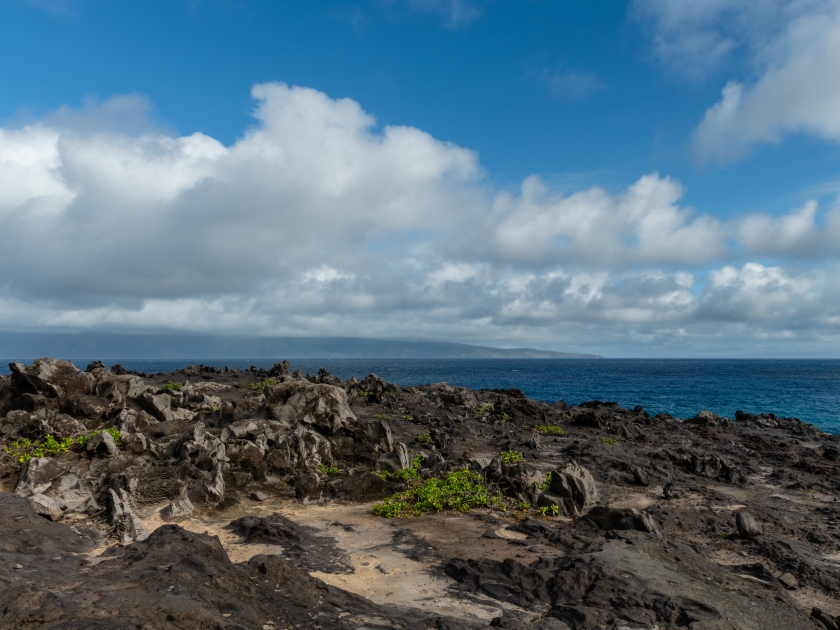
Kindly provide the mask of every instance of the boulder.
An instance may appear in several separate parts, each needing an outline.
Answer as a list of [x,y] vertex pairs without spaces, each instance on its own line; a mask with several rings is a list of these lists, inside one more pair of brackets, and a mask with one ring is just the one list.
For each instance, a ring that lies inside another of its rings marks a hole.
[[651,533],[658,534],[659,530],[652,516],[643,511],[632,508],[613,508],[605,506],[595,506],[586,514],[585,519],[604,531],[621,530],[634,530]]
[[114,439],[108,431],[101,430],[91,439],[87,443],[86,450],[89,455],[106,455],[110,457],[119,454],[119,449],[115,443]]
[[296,479],[294,486],[296,498],[304,504],[320,499],[321,494],[320,490],[321,482],[320,476],[313,472],[302,475]]
[[217,505],[223,501],[225,496],[225,484],[223,474],[224,461],[218,461],[210,471],[206,472],[193,483],[190,487],[188,493],[189,500],[195,505],[202,505],[213,506]]
[[160,422],[166,422],[174,419],[171,407],[172,399],[170,395],[165,393],[155,394],[148,392],[142,395],[138,400],[145,410]]
[[741,537],[746,538],[752,538],[762,534],[763,530],[761,524],[757,522],[754,516],[746,510],[741,510],[736,513],[736,526]]
[[408,449],[404,443],[395,443],[393,450],[380,456],[377,461],[377,468],[381,471],[393,473],[410,468],[411,463],[409,458]]
[[36,513],[47,518],[52,521],[58,521],[62,516],[62,511],[58,502],[42,494],[33,494],[27,498],[28,503]]
[[20,394],[42,395],[48,398],[54,398],[65,399],[89,394],[93,392],[95,384],[95,377],[91,374],[79,371],[71,362],[54,359],[44,358],[35,360],[32,365],[28,367],[20,363],[10,363],[12,387]]
[[[328,434],[334,434],[356,420],[355,416],[349,407],[346,392],[341,388],[335,386],[323,384],[309,384],[304,388],[300,389],[289,397],[284,404],[271,406],[271,417],[291,426],[297,423],[314,426]],[[277,386],[269,396],[268,405],[274,400],[280,400],[276,390],[287,385],[295,388],[299,387],[300,381],[291,381]]]
[[637,485],[644,486],[650,486],[650,479],[646,471],[639,467],[634,467],[633,472],[634,480]]
[[112,485],[108,493],[109,506],[108,513],[109,519],[114,528],[114,533],[123,545],[136,541],[142,541],[149,537],[149,533],[142,521],[133,510],[128,492],[123,488]]
[[122,443],[128,451],[136,455],[144,454],[148,447],[148,442],[145,436],[141,433],[133,433],[123,438]]
[[249,440],[239,440],[235,443],[227,446],[227,456],[233,466],[244,466],[250,468],[255,468],[261,464],[265,455],[265,451]]
[[169,522],[176,521],[189,517],[194,511],[194,507],[188,496],[182,495],[170,502],[165,507],[161,509],[160,514],[161,519]]
[[61,476],[68,469],[65,465],[49,458],[32,458],[24,464],[15,492],[20,496],[25,497],[45,492],[51,485],[53,480]]
[[549,489],[538,496],[538,506],[557,506],[559,515],[574,516],[580,516],[586,508],[593,506],[597,502],[598,494],[592,474],[585,468],[580,466],[575,462],[571,462],[564,469],[553,472]]

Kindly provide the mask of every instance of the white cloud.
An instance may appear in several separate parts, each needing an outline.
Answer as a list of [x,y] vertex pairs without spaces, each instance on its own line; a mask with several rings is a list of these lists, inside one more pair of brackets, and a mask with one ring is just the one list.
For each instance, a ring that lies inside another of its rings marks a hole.
[[728,0],[688,3],[659,0],[636,0],[634,6],[638,14],[652,26],[655,49],[665,62],[682,71],[698,76],[705,75],[737,57],[745,59],[748,79],[731,79],[722,90],[721,100],[707,110],[695,133],[693,146],[700,160],[714,159],[723,163],[741,158],[757,143],[780,143],[788,133],[805,133],[834,141],[840,140],[840,0],[758,0],[751,2]]
[[653,172],[617,193],[592,186],[564,196],[553,191],[537,176],[527,177],[517,193],[497,192],[484,177],[475,153],[409,127],[380,127],[356,102],[282,84],[255,86],[255,124],[229,147],[202,133],[173,137],[136,118],[139,135],[124,127],[110,102],[76,112],[63,107],[61,115],[18,129],[0,127],[0,327],[7,329],[163,329],[299,335],[354,335],[522,344],[605,352],[682,352],[718,339],[725,353],[780,339],[830,340],[839,334],[837,264],[840,209],[823,212],[811,201],[779,218],[755,213],[724,222],[681,205],[682,185]]
[[445,20],[448,26],[454,28],[473,21],[481,15],[481,11],[472,0],[407,0],[410,7],[419,11],[439,13]]

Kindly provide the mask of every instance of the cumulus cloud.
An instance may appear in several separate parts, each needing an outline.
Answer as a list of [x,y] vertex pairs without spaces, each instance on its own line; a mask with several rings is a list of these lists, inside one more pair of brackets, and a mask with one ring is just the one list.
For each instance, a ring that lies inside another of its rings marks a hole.
[[[303,335],[348,335],[459,340],[611,352],[651,353],[651,348],[697,347],[731,333],[748,339],[834,338],[840,326],[837,273],[840,210],[821,211],[812,201],[781,217],[753,213],[724,222],[681,204],[682,184],[653,172],[618,192],[592,187],[564,195],[550,189],[538,176],[527,177],[517,192],[494,191],[473,152],[410,127],[382,126],[354,100],[333,98],[311,89],[271,83],[254,86],[254,124],[230,147],[200,132],[185,137],[164,132],[148,121],[148,102],[138,97],[68,109],[22,128],[0,128],[0,327],[7,329],[53,329],[166,330]],[[131,125],[112,112],[129,110]]]
[[664,0],[635,0],[634,9],[652,28],[655,48],[659,56],[672,67],[696,76],[703,76],[737,57],[745,60],[747,80],[731,79],[722,90],[721,99],[707,110],[695,133],[693,146],[700,160],[714,159],[723,163],[742,158],[755,143],[778,143],[789,133],[805,133],[835,141],[840,139],[840,0],[758,0],[746,3],[733,0],[712,0],[700,3],[677,3]]

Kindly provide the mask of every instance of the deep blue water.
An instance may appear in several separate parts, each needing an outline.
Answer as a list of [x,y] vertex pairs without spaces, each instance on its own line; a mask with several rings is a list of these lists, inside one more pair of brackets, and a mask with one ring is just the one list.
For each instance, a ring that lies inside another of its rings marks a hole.
[[[494,359],[488,360],[300,359],[290,361],[293,368],[314,374],[322,366],[341,379],[355,376],[360,379],[372,371],[390,382],[406,386],[441,381],[472,388],[520,388],[530,397],[551,402],[564,398],[570,405],[590,400],[615,401],[625,407],[643,406],[651,415],[662,412],[687,419],[704,408],[732,418],[737,409],[753,413],[771,412],[781,416],[793,416],[834,433],[840,433],[840,360],[599,359],[591,360]],[[276,360],[247,358],[211,360],[108,360],[107,365],[121,363],[125,368],[147,372],[166,372],[196,363],[242,369],[252,365],[269,368]],[[78,368],[85,369],[88,359],[73,359]],[[0,364],[0,371],[8,373],[7,360]]]

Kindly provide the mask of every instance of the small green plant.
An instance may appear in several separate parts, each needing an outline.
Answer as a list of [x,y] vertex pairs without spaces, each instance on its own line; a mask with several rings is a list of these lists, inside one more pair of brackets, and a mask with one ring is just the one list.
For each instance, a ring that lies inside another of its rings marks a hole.
[[207,410],[211,412],[219,412],[220,410],[220,405],[217,403],[212,403],[206,407]]
[[[23,439],[14,441],[4,448],[5,453],[22,465],[33,458],[50,457],[69,451],[72,447],[83,447],[100,432],[95,431],[90,433],[71,438],[57,439],[52,435],[48,435],[38,440]],[[116,445],[120,446],[122,436],[117,428],[112,427],[105,430],[112,436]]]
[[603,438],[603,437],[599,439],[602,443],[613,445],[617,443],[615,439],[613,438]]
[[413,459],[409,468],[394,472],[383,472],[379,474],[380,478],[384,480],[390,480],[406,482],[419,479],[420,475],[420,467],[423,461],[423,457],[418,454]]
[[254,391],[261,390],[268,386],[276,386],[278,383],[276,379],[272,378],[264,379],[266,380],[251,383],[248,385],[249,389]]
[[546,476],[546,481],[545,479],[544,483],[539,486],[539,489],[544,492],[549,488],[551,482],[552,474],[551,472],[548,472]]
[[525,459],[523,454],[518,451],[503,451],[500,455],[502,463],[506,465],[515,465],[521,463],[525,463]]
[[380,420],[389,421],[391,420],[391,416],[387,414],[380,413],[375,416],[376,418]]
[[116,446],[120,446],[122,437],[122,435],[118,429],[114,427],[106,428],[107,433],[109,433],[113,439]]
[[557,505],[551,505],[549,506],[541,506],[537,508],[538,513],[545,518],[550,517],[557,516],[559,510]]
[[425,432],[425,433],[420,434],[416,437],[416,441],[420,443],[429,443],[433,440],[429,432]]
[[360,396],[367,399],[375,396],[375,392],[368,390],[361,390],[359,393]]
[[486,403],[476,407],[475,411],[478,418],[482,418],[486,414],[492,410],[494,406],[492,403]]
[[412,415],[406,414],[403,419],[405,421],[412,421],[413,419]]
[[503,423],[507,423],[509,420],[510,422],[511,417],[509,414],[505,413],[502,414],[501,421]]
[[170,380],[160,388],[171,392],[179,390],[182,388],[182,384]]
[[524,512],[528,511],[531,507],[532,507],[530,503],[526,501],[522,501],[517,505],[517,509]]
[[535,425],[534,429],[541,434],[546,434],[563,435],[567,432],[560,427],[555,425]]
[[493,492],[486,484],[481,476],[467,470],[448,473],[443,479],[433,478],[415,482],[406,492],[398,493],[373,506],[373,514],[388,518],[441,512],[445,510],[464,512],[480,507],[495,507],[499,509],[506,509],[501,492]]
[[319,463],[317,468],[319,472],[325,475],[336,474],[340,472],[338,467],[334,463],[329,466],[323,463]]

